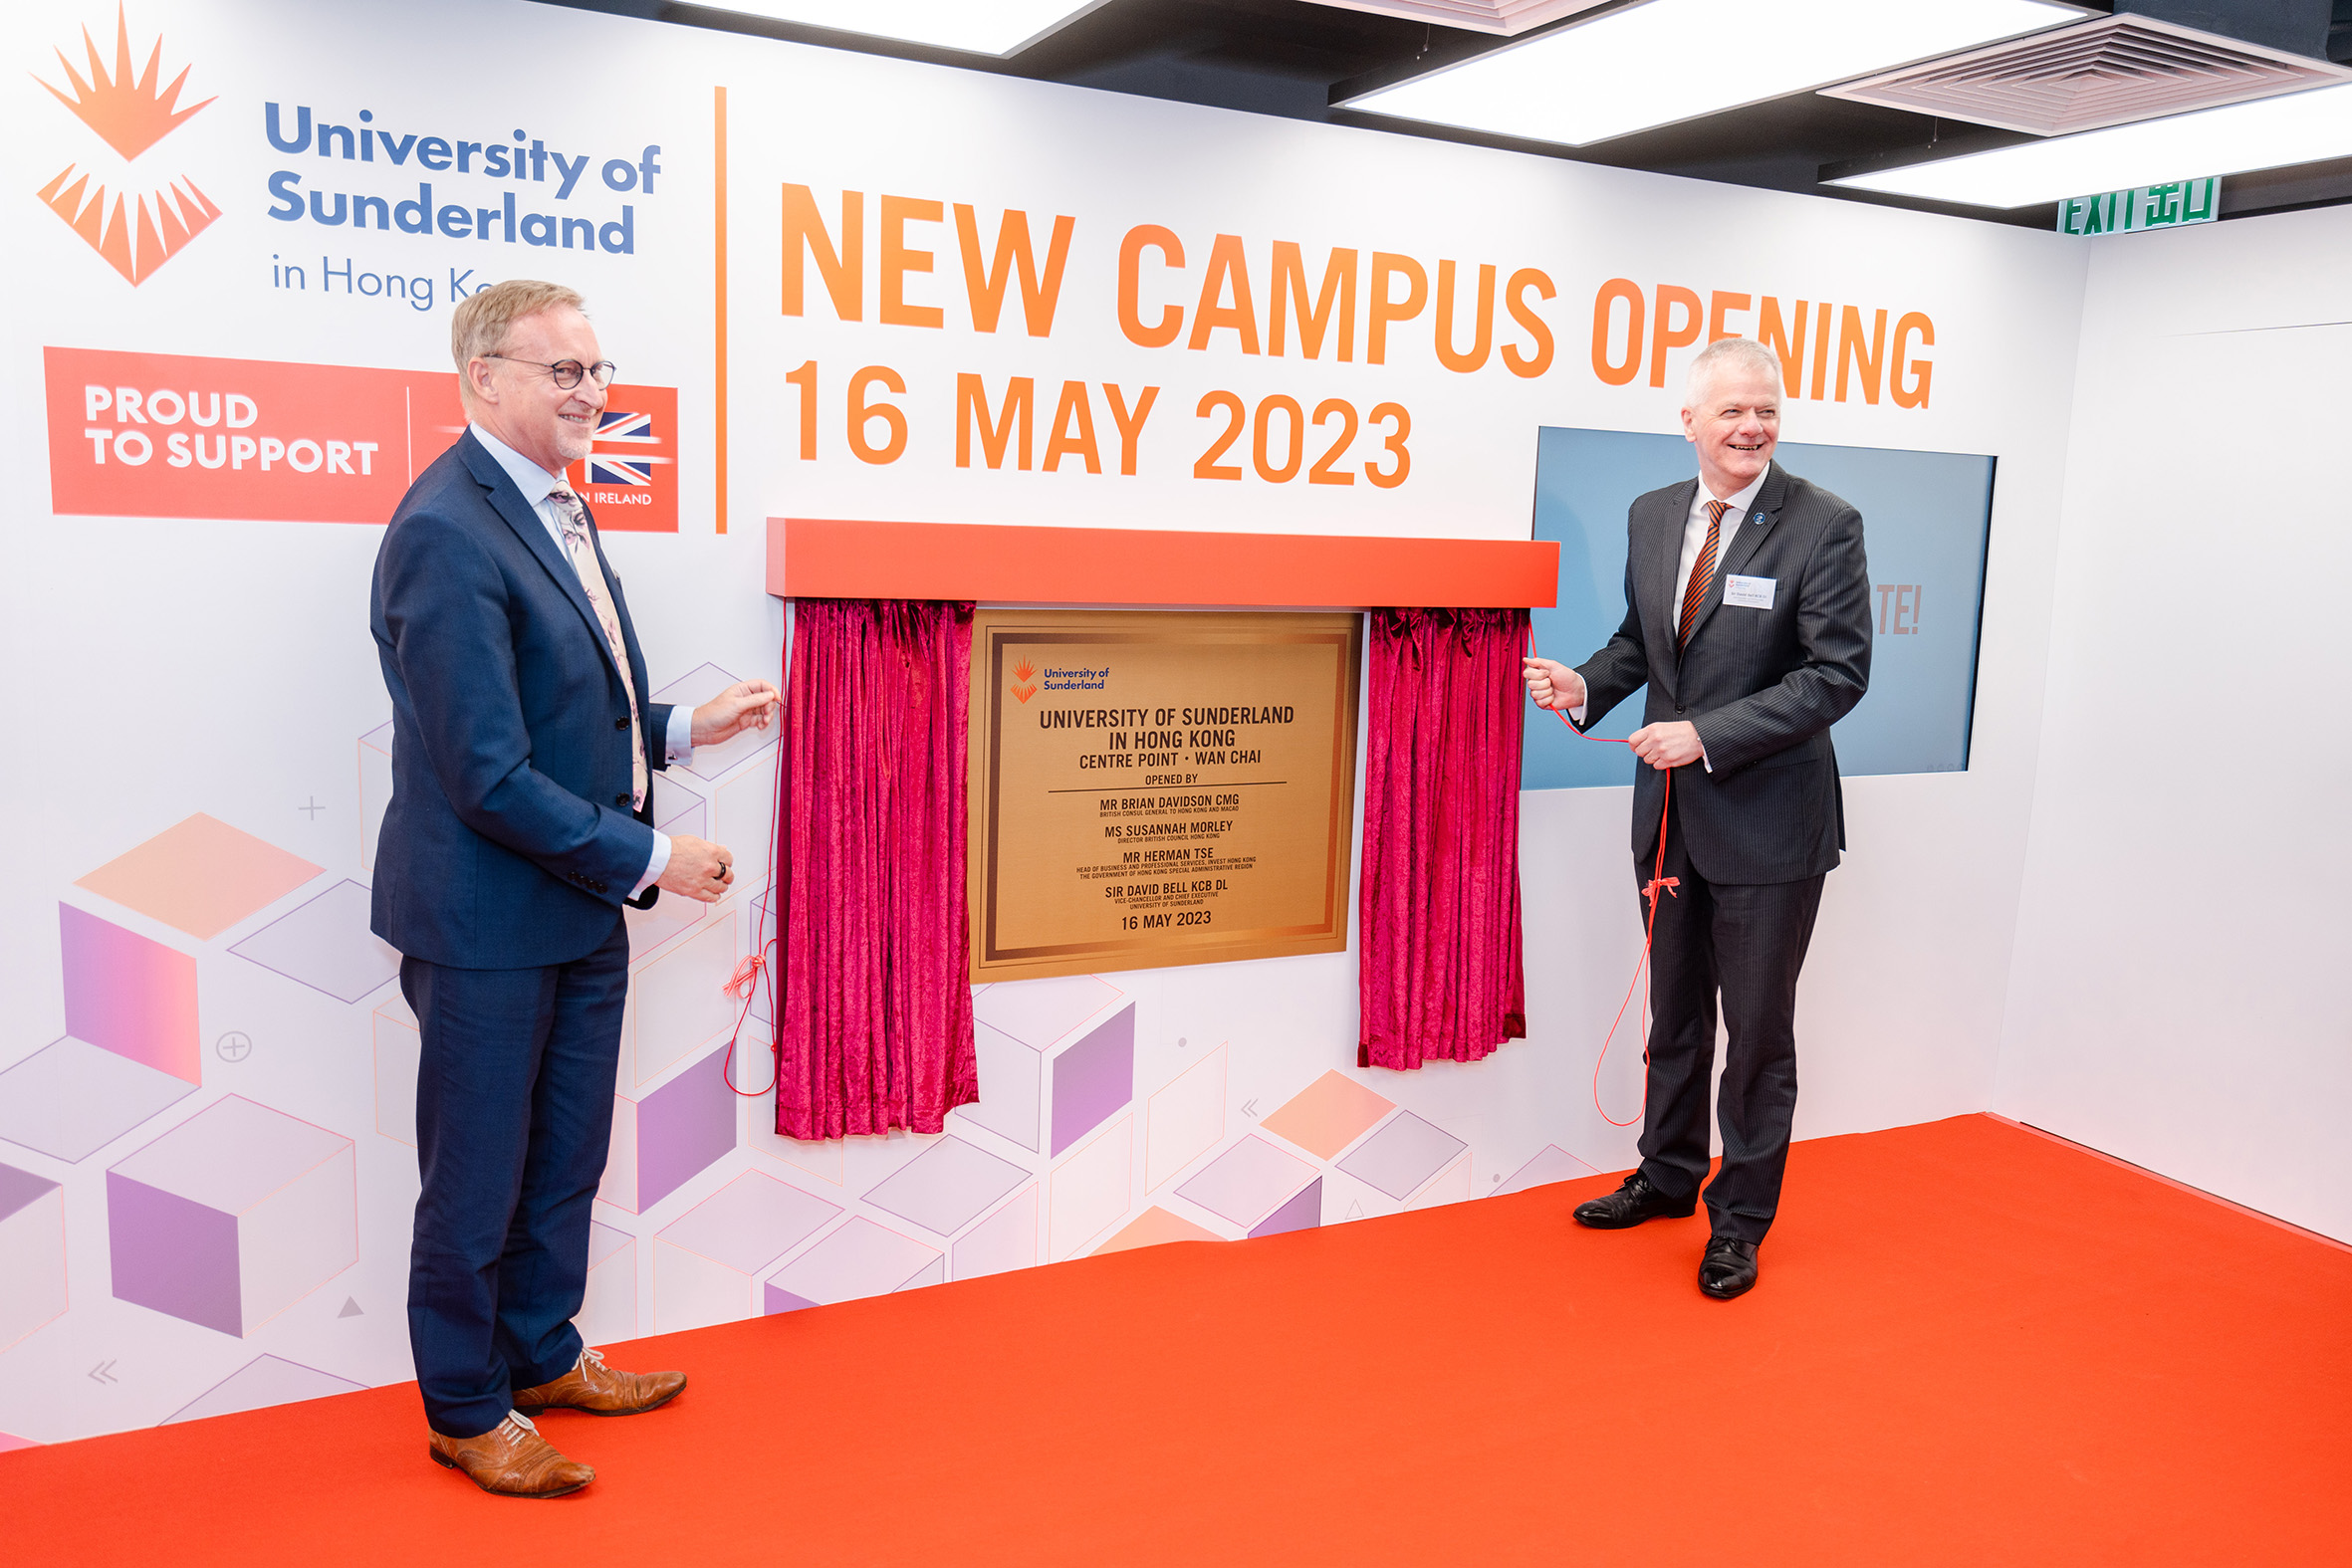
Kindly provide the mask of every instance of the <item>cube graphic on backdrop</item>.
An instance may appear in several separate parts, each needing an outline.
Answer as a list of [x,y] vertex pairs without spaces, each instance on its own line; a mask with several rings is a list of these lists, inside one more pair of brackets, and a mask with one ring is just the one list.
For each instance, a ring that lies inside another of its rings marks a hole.
[[[1185,1240],[1218,1241],[1225,1239],[1215,1232],[1154,1205],[1115,1232],[1110,1238],[1094,1248],[1094,1255]],[[1319,1179],[1314,1190],[1319,1194]]]
[[1222,1140],[1225,1124],[1228,1047],[1221,1044],[1149,1097],[1146,1124],[1146,1192],[1155,1191]]
[[1252,1233],[1319,1176],[1313,1166],[1255,1134],[1245,1136],[1174,1191],[1186,1200]]
[[1041,1149],[1041,1095],[1044,1078],[1043,1053],[984,1022],[976,1021],[974,1030],[976,1066],[982,1095],[978,1101],[954,1108],[950,1118],[966,1119],[1034,1152]]
[[230,947],[233,954],[349,1005],[391,981],[399,973],[400,955],[374,935],[370,927],[370,890],[347,878]]
[[194,1084],[201,1081],[195,959],[69,905],[59,904],[59,914],[66,1022],[68,1034]]
[[356,1199],[353,1140],[235,1095],[205,1109],[108,1169],[108,1220],[114,1295],[227,1334],[245,1336],[356,1260]]
[[[709,925],[673,944],[632,975],[628,1014],[623,1026],[621,1087],[631,1092],[655,1081],[695,1049],[727,1033],[742,1013],[742,1003],[724,991],[739,962],[735,919],[732,910],[723,910]],[[703,906],[678,898],[677,902],[699,913]]]
[[708,802],[705,795],[682,783],[680,777],[670,776],[666,771],[653,784],[654,827],[667,834],[709,838]]
[[1280,1206],[1270,1215],[1251,1228],[1248,1233],[1252,1239],[1320,1226],[1323,1179],[1318,1175],[1308,1186]]
[[1491,1196],[1505,1196],[1548,1184],[1601,1174],[1596,1168],[1555,1145],[1547,1145],[1496,1188]]
[[744,1173],[660,1231],[655,1237],[655,1328],[662,1333],[757,1315],[764,1307],[754,1285],[758,1276],[841,1212],[840,1207],[760,1172]]
[[1000,983],[983,988],[975,994],[975,1017],[1033,1049],[1047,1049],[1083,1022],[1118,1001],[1123,993],[1092,975]]
[[1039,1191],[1033,1182],[959,1237],[952,1247],[953,1277],[961,1280],[1033,1266],[1038,1260]]
[[945,1237],[961,1230],[1029,1178],[1029,1172],[954,1136],[945,1136],[865,1194],[866,1203]]
[[637,1330],[637,1238],[599,1221],[592,1221],[584,1304],[574,1322],[589,1344],[602,1344],[635,1337]]
[[1135,1007],[1129,1004],[1055,1058],[1053,1066],[1052,1153],[1056,1157],[1131,1103],[1133,1096]]
[[1069,1154],[1052,1174],[1049,1193],[1049,1255],[1056,1261],[1077,1254],[1125,1215],[1132,1196],[1134,1116],[1121,1116]]
[[164,1425],[190,1421],[362,1390],[365,1385],[271,1355],[262,1355],[163,1420]]
[[775,813],[776,772],[765,766],[745,769],[715,789],[710,812],[715,840],[731,848],[739,865],[740,887],[762,886],[769,880]]
[[724,1047],[686,1067],[668,1082],[639,1097],[616,1095],[610,1150],[597,1198],[630,1213],[641,1214],[731,1152],[736,1144],[736,1096],[721,1073],[726,1054]]
[[322,873],[322,867],[200,812],[140,844],[80,879],[76,885],[201,940],[208,940]]
[[762,1311],[773,1314],[867,1297],[943,1282],[946,1258],[942,1251],[857,1215],[842,1225],[775,1273],[764,1285]]
[[32,1172],[0,1164],[0,1353],[5,1351],[63,1313],[69,1305],[63,1185]]
[[1263,1119],[1261,1126],[1324,1160],[1331,1159],[1395,1108],[1395,1104],[1336,1069],[1326,1071],[1310,1085]]
[[71,1036],[56,1041],[0,1073],[0,1138],[61,1160],[77,1163],[197,1089],[197,1084]]
[[1337,1169],[1396,1199],[1403,1200],[1449,1164],[1468,1147],[1464,1142],[1409,1111],[1400,1113],[1338,1162]]
[[[774,719],[766,729],[748,729],[721,745],[695,747],[691,761],[681,766],[706,782],[774,745],[781,731]],[[740,678],[714,664],[705,663],[652,692],[650,702],[693,707],[708,701]]]

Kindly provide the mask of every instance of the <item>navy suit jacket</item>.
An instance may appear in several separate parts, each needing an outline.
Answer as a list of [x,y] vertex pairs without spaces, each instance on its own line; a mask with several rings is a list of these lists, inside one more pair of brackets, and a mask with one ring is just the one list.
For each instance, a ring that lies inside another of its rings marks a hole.
[[[515,969],[571,962],[604,943],[653,850],[650,782],[645,811],[633,812],[627,692],[579,576],[512,480],[469,431],[411,484],[384,536],[372,577],[371,624],[393,709],[392,791],[377,843],[371,925],[376,934],[402,954],[457,969]],[[593,545],[612,595],[645,730],[646,763],[662,769],[670,705],[644,703],[647,677],[620,580]]]
[[[1713,882],[1756,884],[1797,880],[1833,869],[1844,843],[1841,785],[1829,729],[1858,703],[1867,687],[1873,638],[1862,518],[1853,506],[1774,463],[1746,517],[1724,518],[1719,569],[1698,609],[1688,644],[1676,644],[1682,585],[1677,579],[1686,522],[1699,482],[1695,479],[1643,495],[1630,505],[1625,620],[1610,642],[1577,670],[1588,687],[1587,728],[1635,691],[1646,687],[1644,722],[1693,722],[1713,770],[1696,762],[1675,770],[1673,804],[1695,869]],[[1655,851],[1667,782],[1661,771],[1637,765],[1631,844],[1645,869]],[[1734,574],[1774,579],[1769,609],[1724,605],[1725,579]]]

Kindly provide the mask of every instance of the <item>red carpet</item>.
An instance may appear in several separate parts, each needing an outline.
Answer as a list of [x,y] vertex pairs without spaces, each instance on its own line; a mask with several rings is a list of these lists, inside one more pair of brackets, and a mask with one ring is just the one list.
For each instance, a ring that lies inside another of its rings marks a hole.
[[12,1566],[498,1563],[1304,1565],[2201,1564],[2345,1562],[2342,1508],[2352,1461],[2352,1253],[1988,1117],[1799,1144],[1758,1291],[1730,1305],[1705,1300],[1692,1283],[1706,1218],[1594,1234],[1567,1221],[1598,1180],[1255,1242],[1170,1245],[643,1342],[614,1355],[621,1366],[684,1366],[694,1385],[671,1409],[632,1421],[549,1416],[542,1428],[601,1475],[575,1499],[497,1501],[428,1462],[412,1388],[396,1388],[0,1456],[0,1522]]

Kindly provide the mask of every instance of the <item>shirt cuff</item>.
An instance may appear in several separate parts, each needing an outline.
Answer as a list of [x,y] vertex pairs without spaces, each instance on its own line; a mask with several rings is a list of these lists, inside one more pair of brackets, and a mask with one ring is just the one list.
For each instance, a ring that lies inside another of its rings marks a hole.
[[1584,727],[1586,714],[1589,704],[1578,704],[1572,709],[1567,711],[1567,716],[1574,725],[1580,730]]
[[[677,764],[690,763],[694,748],[691,737],[693,709],[690,705],[681,704],[672,708],[665,733],[664,744],[666,758],[669,763]],[[666,859],[666,848],[661,855]]]
[[672,842],[669,836],[654,829],[654,842],[649,862],[632,891],[631,898],[641,896],[647,888],[656,883],[665,871],[672,852]]

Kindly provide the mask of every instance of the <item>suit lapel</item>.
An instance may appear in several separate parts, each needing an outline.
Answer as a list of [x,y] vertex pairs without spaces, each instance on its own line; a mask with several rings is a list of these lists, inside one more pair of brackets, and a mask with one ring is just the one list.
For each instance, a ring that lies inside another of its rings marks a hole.
[[1746,514],[1736,517],[1727,513],[1723,523],[1729,537],[1719,537],[1719,565],[1694,618],[1690,641],[1695,641],[1722,601],[1727,577],[1743,571],[1770,531],[1784,502],[1787,488],[1786,478],[1776,461],[1770,465],[1764,484]]
[[1677,621],[1682,584],[1679,578],[1680,557],[1685,526],[1699,481],[1694,479],[1672,492],[1665,516],[1653,519],[1654,532],[1647,545],[1650,555],[1643,575],[1645,603],[1658,640],[1656,645],[1668,651],[1668,656],[1657,662],[1671,688],[1678,658],[1676,646]]
[[556,585],[573,603],[608,665],[617,669],[601,624],[568,556],[560,549],[534,508],[525,500],[509,475],[468,432],[461,440],[464,459],[471,474],[483,488],[492,507],[545,568]]

